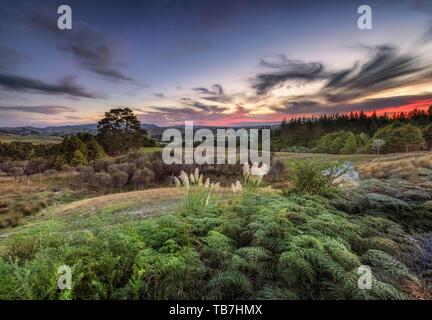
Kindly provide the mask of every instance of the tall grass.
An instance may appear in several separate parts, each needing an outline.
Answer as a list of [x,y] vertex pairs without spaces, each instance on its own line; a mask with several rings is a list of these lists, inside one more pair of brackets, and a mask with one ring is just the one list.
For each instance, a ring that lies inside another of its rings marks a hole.
[[215,205],[217,198],[217,193],[220,188],[220,183],[211,183],[209,178],[204,179],[203,173],[201,175],[197,167],[195,170],[188,175],[186,172],[182,171],[179,177],[175,177],[174,179],[177,187],[182,187],[186,190],[187,194],[183,204],[182,209],[186,212],[197,212],[203,208]]

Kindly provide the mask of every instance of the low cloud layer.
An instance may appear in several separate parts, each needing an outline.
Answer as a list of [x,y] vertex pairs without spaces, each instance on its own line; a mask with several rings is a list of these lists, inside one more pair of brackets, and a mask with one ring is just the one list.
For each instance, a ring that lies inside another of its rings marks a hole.
[[57,106],[0,106],[0,114],[4,113],[5,112],[14,112],[12,113],[19,112],[32,113],[48,115],[58,115],[67,112],[76,112],[77,110],[69,107]]

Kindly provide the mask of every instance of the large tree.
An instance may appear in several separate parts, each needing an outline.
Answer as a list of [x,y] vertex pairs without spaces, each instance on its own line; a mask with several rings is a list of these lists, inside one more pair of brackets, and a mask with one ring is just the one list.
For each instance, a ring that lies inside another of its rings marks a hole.
[[394,123],[380,129],[376,133],[373,138],[376,139],[381,139],[385,141],[385,145],[381,148],[385,152],[406,152],[420,149],[424,147],[425,141],[423,137],[423,133],[420,128],[411,124],[403,124],[399,122]]
[[105,113],[105,117],[98,122],[98,139],[108,154],[114,155],[123,153],[132,148],[135,148],[152,145],[152,140],[148,138],[147,133],[144,129],[141,128],[141,124],[130,108],[115,108]]

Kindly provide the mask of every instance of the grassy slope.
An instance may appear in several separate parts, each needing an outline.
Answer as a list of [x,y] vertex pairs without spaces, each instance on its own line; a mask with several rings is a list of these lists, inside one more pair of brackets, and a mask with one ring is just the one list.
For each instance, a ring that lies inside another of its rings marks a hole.
[[126,224],[131,221],[145,217],[152,217],[160,214],[173,212],[177,207],[185,193],[182,189],[170,188],[159,188],[147,190],[106,195],[59,205],[49,207],[38,214],[27,217],[23,225],[13,228],[0,229],[0,254],[5,240],[15,235],[30,234],[37,234],[43,230],[59,231],[65,233],[71,233],[81,230],[91,230],[108,228],[121,224]]

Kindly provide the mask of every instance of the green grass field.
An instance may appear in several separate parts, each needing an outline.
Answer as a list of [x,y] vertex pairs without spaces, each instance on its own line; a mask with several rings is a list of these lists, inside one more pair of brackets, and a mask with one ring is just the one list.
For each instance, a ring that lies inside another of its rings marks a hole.
[[144,154],[148,154],[160,151],[164,150],[163,149],[162,147],[144,147],[139,150]]
[[17,142],[29,142],[35,144],[43,144],[60,143],[63,139],[60,137],[51,136],[31,135],[22,136],[10,134],[0,134],[0,142],[4,143]]

